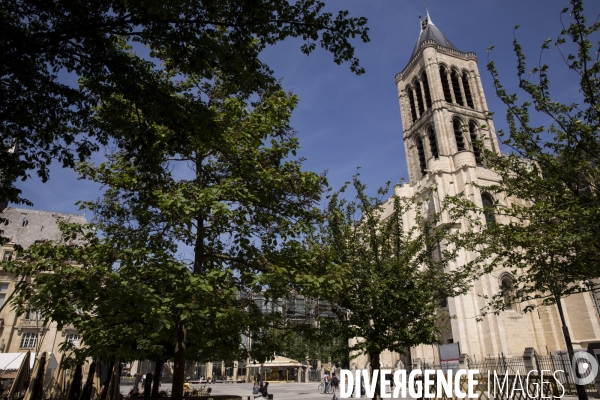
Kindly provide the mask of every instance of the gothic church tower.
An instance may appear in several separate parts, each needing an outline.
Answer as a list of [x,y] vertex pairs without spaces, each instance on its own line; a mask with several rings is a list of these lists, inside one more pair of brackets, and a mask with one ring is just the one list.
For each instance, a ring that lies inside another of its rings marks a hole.
[[476,54],[460,52],[432,22],[427,12],[427,17],[421,21],[422,29],[408,64],[403,71],[396,75],[396,80],[400,102],[405,148],[411,185],[418,186],[432,177],[432,173],[454,173],[457,168],[482,169],[480,157],[481,149],[477,149],[476,140],[484,139],[485,147],[493,151],[498,151],[498,145],[491,120],[486,116],[487,106],[479,75]]
[[[411,196],[416,194],[438,212],[440,201],[447,195],[464,193],[480,206],[492,206],[494,202],[507,203],[507,198],[495,199],[472,184],[482,187],[499,182],[499,177],[482,164],[480,142],[487,149],[494,152],[500,151],[493,123],[488,115],[488,108],[482,86],[475,53],[461,51],[435,26],[428,14],[421,22],[421,31],[407,66],[395,77],[400,103],[404,144],[408,166],[409,183],[394,189],[397,196]],[[460,353],[480,360],[489,355],[522,356],[525,347],[535,347],[539,352],[564,348],[555,308],[545,307],[538,313],[521,314],[518,309],[508,310],[499,315],[489,315],[477,322],[480,311],[485,305],[484,295],[490,297],[512,283],[509,271],[498,271],[479,278],[469,294],[444,301],[448,314],[457,316],[449,322],[451,329],[442,335],[444,343],[460,343]],[[411,350],[412,359],[434,364],[439,362],[439,353],[431,346],[421,346]],[[462,254],[457,263],[467,262],[472,255]],[[492,213],[485,218],[497,219]],[[460,229],[471,229],[468,225]]]
[[[502,217],[493,211],[496,204],[507,205],[512,199],[494,197],[480,188],[499,183],[499,176],[485,166],[481,156],[484,149],[499,153],[500,149],[483,91],[475,53],[461,51],[435,26],[428,14],[421,22],[421,31],[407,65],[395,78],[400,104],[404,144],[408,166],[409,182],[395,187],[395,196],[406,197],[417,196],[428,210],[440,212],[440,202],[448,195],[463,193],[479,206],[488,206],[485,222],[505,223]],[[555,306],[538,307],[535,312],[521,314],[522,305],[513,305],[498,315],[487,315],[477,322],[488,298],[504,290],[510,290],[515,278],[507,268],[484,275],[475,281],[469,293],[442,301],[441,305],[454,319],[439,321],[448,328],[442,335],[442,342],[455,350],[459,343],[460,358],[480,361],[488,357],[522,357],[526,348],[534,348],[538,353],[563,352],[565,348],[559,316]],[[596,307],[590,293],[570,295],[564,299],[565,316],[575,348],[586,348],[589,343],[600,341],[600,306]],[[411,362],[417,367],[440,365],[441,352],[436,346],[422,345],[411,349]],[[385,350],[380,359],[383,368],[398,368],[409,359]],[[369,363],[368,355],[360,355],[351,362],[351,368],[367,368]],[[470,261],[474,255],[464,252],[458,257],[455,267]],[[459,229],[466,231],[473,228],[463,222]],[[361,338],[350,338],[349,345],[355,344]],[[389,208],[393,202],[387,201],[382,205]]]

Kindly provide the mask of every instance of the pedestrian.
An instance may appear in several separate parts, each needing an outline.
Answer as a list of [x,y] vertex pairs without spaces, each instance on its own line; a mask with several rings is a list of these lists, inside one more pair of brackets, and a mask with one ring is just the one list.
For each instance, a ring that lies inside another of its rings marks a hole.
[[137,397],[137,396],[139,393],[139,387],[141,379],[141,377],[139,374],[135,373],[134,376],[134,383],[133,388],[130,394],[130,397]]
[[336,395],[336,391],[339,387],[340,380],[339,379],[333,371],[331,380],[330,382],[333,394],[332,400],[338,400]]
[[144,400],[149,400],[151,396],[152,385],[153,375],[152,373],[148,372],[145,377],[144,384]]
[[325,387],[325,392],[326,394],[329,388],[330,381],[328,372],[325,372],[325,373],[322,379],[323,379]]
[[268,396],[268,388],[269,382],[266,382],[261,388],[259,391],[262,396],[262,397],[267,398]]
[[[360,387],[360,395],[357,397],[361,397],[364,396],[366,392],[365,391],[363,383],[360,374],[358,377],[358,384],[357,386]],[[355,395],[355,391],[356,385],[355,387],[354,385],[353,390],[351,396],[352,397],[356,397]]]

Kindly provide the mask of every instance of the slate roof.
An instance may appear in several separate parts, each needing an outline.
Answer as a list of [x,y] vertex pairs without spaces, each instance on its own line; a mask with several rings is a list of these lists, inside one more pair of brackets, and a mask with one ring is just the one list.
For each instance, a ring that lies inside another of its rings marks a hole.
[[2,212],[2,217],[9,220],[9,225],[0,225],[1,236],[10,238],[12,243],[20,245],[24,248],[27,248],[37,240],[56,240],[60,239],[60,231],[58,227],[58,221],[62,220],[73,223],[86,224],[87,220],[83,215],[63,213],[11,207],[7,207]]
[[449,40],[431,21],[428,13],[426,19],[422,21],[422,29],[416,44],[410,58],[411,60],[418,52],[422,43],[427,40],[433,40],[440,45],[451,49],[458,50]]

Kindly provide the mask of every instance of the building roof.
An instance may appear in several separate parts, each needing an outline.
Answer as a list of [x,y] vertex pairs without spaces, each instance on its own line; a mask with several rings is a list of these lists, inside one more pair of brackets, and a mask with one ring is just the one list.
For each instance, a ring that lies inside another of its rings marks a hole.
[[432,22],[428,12],[427,13],[426,18],[421,21],[421,31],[416,44],[410,58],[411,60],[418,52],[422,43],[427,40],[433,40],[440,45],[451,49],[458,50],[454,45]]
[[0,225],[0,235],[9,238],[12,243],[20,245],[25,249],[39,240],[60,240],[61,234],[58,225],[59,221],[63,221],[73,223],[86,224],[87,220],[83,215],[44,211],[24,208],[7,207],[2,211],[1,215],[9,221],[8,225]]
[[282,356],[278,356],[276,355],[274,359],[269,361],[267,361],[261,364],[261,366],[266,367],[301,367],[302,365],[301,363],[295,360]]

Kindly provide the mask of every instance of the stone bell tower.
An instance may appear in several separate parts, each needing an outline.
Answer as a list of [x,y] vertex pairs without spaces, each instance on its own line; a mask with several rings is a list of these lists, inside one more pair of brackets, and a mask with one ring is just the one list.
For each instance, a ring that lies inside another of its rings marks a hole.
[[410,183],[419,186],[431,177],[431,173],[439,171],[454,173],[458,167],[481,167],[481,151],[475,142],[482,139],[486,147],[493,151],[498,151],[498,144],[492,122],[485,114],[488,110],[477,65],[477,56],[473,53],[459,51],[433,23],[428,12],[426,18],[421,21],[421,31],[407,66],[395,78],[399,96]]
[[[409,183],[395,188],[396,195],[403,196],[419,195],[430,211],[440,211],[440,202],[445,196],[463,193],[479,206],[492,206],[496,203],[506,203],[507,199],[499,199],[477,188],[498,183],[500,178],[484,165],[482,158],[483,148],[496,152],[500,151],[493,123],[489,117],[475,53],[460,51],[433,23],[428,13],[422,21],[419,37],[406,67],[395,76],[401,111],[404,144],[408,166]],[[561,347],[559,343],[545,332],[550,331],[552,310],[542,311],[547,315],[523,315],[516,310],[509,310],[499,315],[488,315],[480,322],[476,322],[485,303],[483,296],[492,296],[512,283],[508,271],[496,271],[478,278],[469,294],[441,301],[448,313],[457,317],[447,322],[450,329],[442,334],[444,344],[459,343],[461,352],[479,360],[489,355],[521,356],[526,346],[540,349]],[[420,346],[411,350],[412,360],[419,359],[428,363],[439,361],[439,353],[431,346]],[[473,255],[460,254],[457,265],[468,262]],[[501,218],[491,213],[485,217],[501,222]],[[472,229],[468,226],[461,226],[463,230]]]
[[[409,182],[395,187],[395,195],[402,197],[416,196],[422,200],[424,211],[440,211],[440,204],[445,196],[463,193],[479,206],[487,209],[484,217],[486,223],[505,223],[503,217],[494,211],[496,207],[516,200],[487,193],[484,187],[501,182],[499,176],[486,167],[482,155],[484,149],[501,153],[493,124],[490,118],[477,64],[477,57],[473,52],[461,52],[433,23],[428,13],[421,23],[419,37],[406,66],[395,78],[400,104],[405,149],[408,166]],[[488,357],[521,357],[526,348],[534,348],[541,354],[565,349],[556,306],[539,307],[535,313],[524,314],[520,312],[525,305],[510,305],[499,315],[486,315],[479,320],[488,298],[505,290],[511,290],[514,279],[510,270],[504,268],[482,276],[474,282],[470,292],[461,296],[440,300],[440,306],[455,319],[440,319],[440,324],[449,329],[442,332],[442,342],[460,350],[460,360],[480,361]],[[565,299],[570,328],[576,348],[585,348],[591,341],[600,341],[600,321],[589,294],[577,294]],[[425,362],[430,366],[439,365],[441,352],[436,346],[422,345],[410,349],[413,366],[422,367]],[[385,350],[380,359],[383,368],[396,368],[410,359]],[[351,362],[352,367],[367,368],[369,364],[368,355],[360,355]],[[457,267],[471,260],[475,255],[463,252],[449,268]],[[457,228],[466,232],[473,228],[464,222]],[[393,201],[382,204],[389,212]],[[349,345],[355,344],[361,338],[350,338]],[[409,219],[407,228],[416,222]]]

